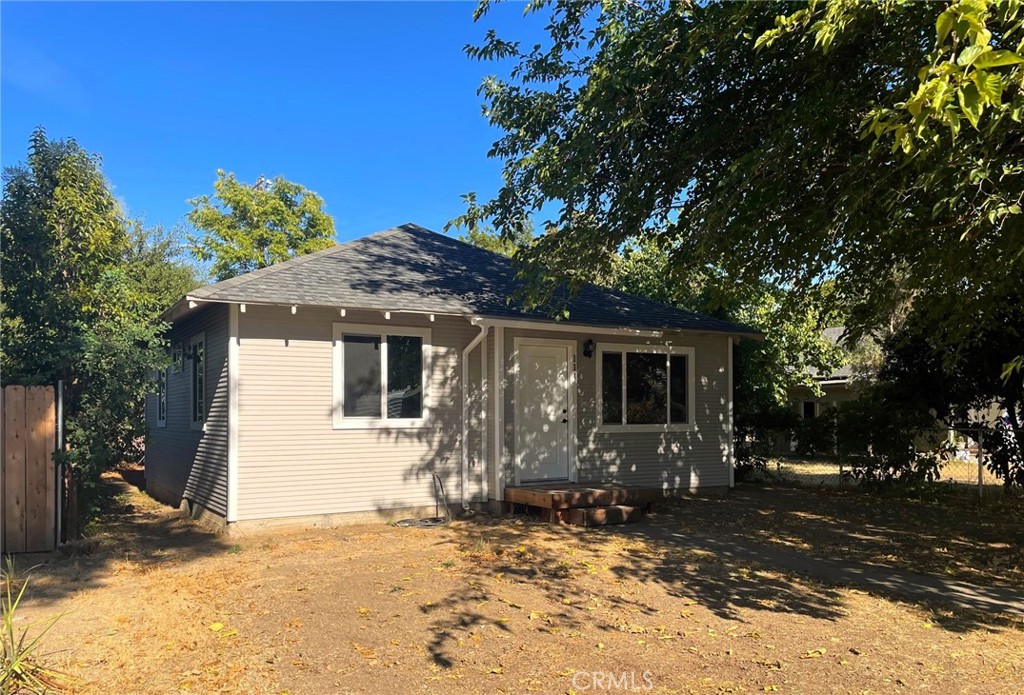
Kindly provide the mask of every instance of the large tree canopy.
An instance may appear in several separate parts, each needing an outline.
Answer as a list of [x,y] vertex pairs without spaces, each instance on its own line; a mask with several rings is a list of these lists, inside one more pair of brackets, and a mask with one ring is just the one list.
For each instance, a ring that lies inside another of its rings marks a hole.
[[167,362],[158,315],[196,284],[193,269],[180,261],[181,248],[174,237],[128,219],[114,197],[100,167],[100,159],[71,140],[50,140],[40,128],[32,136],[26,163],[5,170],[0,220],[0,263],[3,269],[3,303],[0,312],[0,331],[3,335],[0,368],[4,383],[53,384],[59,379],[65,382],[64,410],[70,462],[80,471],[87,505],[100,472],[108,466],[139,458],[145,426],[142,401],[152,386],[151,376]]
[[3,269],[3,335],[2,368],[5,380],[24,383],[46,383],[69,377],[80,348],[80,332],[109,305],[104,294],[104,277],[131,248],[127,222],[101,172],[98,157],[89,154],[73,140],[51,141],[41,127],[32,134],[26,163],[4,171],[0,256]]
[[218,170],[214,194],[197,197],[189,201],[193,208],[188,215],[189,223],[203,234],[190,236],[190,247],[197,260],[212,262],[211,274],[218,280],[223,280],[280,262],[293,257],[325,249],[334,244],[335,228],[333,218],[323,211],[323,199],[302,186],[279,177],[269,180],[261,177],[254,186],[239,182],[233,174]]
[[819,301],[829,284],[828,301],[844,307],[852,338],[884,322],[910,295],[956,346],[970,335],[957,327],[995,319],[1024,276],[1021,214],[1024,99],[1018,42],[1021,38],[1018,0],[965,0],[953,3],[875,2],[585,2],[567,1],[531,3],[529,11],[550,13],[547,42],[527,48],[489,31],[485,44],[466,49],[475,58],[514,62],[507,78],[490,77],[481,88],[489,121],[504,132],[489,154],[504,161],[504,185],[483,207],[499,232],[509,235],[529,216],[557,208],[543,235],[525,253],[537,300],[544,300],[554,280],[575,284],[606,274],[622,244],[633,237],[655,239],[682,273],[703,273],[713,267],[723,301],[762,281],[784,288],[789,299]]

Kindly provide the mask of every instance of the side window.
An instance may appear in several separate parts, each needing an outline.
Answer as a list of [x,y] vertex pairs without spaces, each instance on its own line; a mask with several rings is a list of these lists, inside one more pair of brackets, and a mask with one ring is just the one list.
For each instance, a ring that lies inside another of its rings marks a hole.
[[426,426],[429,412],[430,351],[430,330],[410,327],[396,328],[351,324],[334,324],[334,424],[335,428],[412,427]]
[[166,368],[158,371],[157,378],[157,427],[166,427],[167,411],[167,373]]
[[191,424],[193,429],[201,429],[205,421],[205,370],[205,334],[200,334],[192,338],[189,351],[191,408]]
[[178,342],[173,345],[172,350],[172,356],[170,369],[172,373],[176,374],[182,372],[183,368],[183,348],[182,343]]

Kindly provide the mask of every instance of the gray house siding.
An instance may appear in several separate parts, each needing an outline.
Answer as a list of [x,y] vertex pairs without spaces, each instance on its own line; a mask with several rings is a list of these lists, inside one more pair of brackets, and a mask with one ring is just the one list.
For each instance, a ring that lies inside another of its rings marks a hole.
[[[239,521],[385,510],[434,505],[433,472],[441,475],[451,506],[459,505],[461,470],[461,352],[479,332],[467,319],[439,316],[432,323],[427,316],[395,313],[389,321],[379,312],[348,311],[343,319],[335,309],[299,306],[293,315],[289,307],[249,305],[239,316],[238,374],[238,465],[237,516]],[[335,429],[333,425],[333,324],[370,324],[399,329],[404,326],[431,329],[432,356],[430,425],[422,428]],[[479,438],[474,439],[477,450],[470,452],[469,499],[479,502],[481,493]]]
[[147,399],[146,481],[148,493],[164,502],[177,506],[183,498],[201,506],[203,510],[220,517],[227,516],[228,383],[228,307],[224,305],[210,305],[175,323],[167,337],[172,345],[183,343],[187,346],[192,337],[205,332],[206,354],[205,388],[206,420],[204,430],[191,428],[190,367],[187,361],[183,370],[168,370],[166,427],[157,427],[157,397],[152,393]]
[[[612,482],[643,487],[657,487],[674,494],[699,488],[726,487],[730,484],[730,446],[729,339],[726,335],[677,333],[665,338],[642,338],[630,336],[601,334],[595,331],[576,333],[535,330],[503,329],[505,362],[504,407],[504,453],[502,463],[506,485],[513,485],[515,480],[515,420],[517,409],[514,400],[514,346],[516,336],[575,341],[577,357],[577,449],[578,483]],[[616,432],[598,431],[597,406],[597,357],[583,357],[583,342],[589,338],[601,343],[663,345],[668,339],[676,347],[693,347],[695,355],[695,427],[692,431],[670,432]]]

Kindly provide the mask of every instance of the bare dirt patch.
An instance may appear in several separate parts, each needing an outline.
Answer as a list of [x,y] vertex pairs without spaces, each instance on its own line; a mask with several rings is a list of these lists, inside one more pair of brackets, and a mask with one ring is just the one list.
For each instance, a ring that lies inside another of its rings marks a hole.
[[[577,693],[594,691],[594,679],[633,674],[629,683],[639,693],[650,681],[653,692],[1018,692],[1024,679],[1024,631],[1007,619],[970,617],[889,600],[839,586],[826,586],[766,567],[611,530],[576,530],[521,519],[463,521],[441,530],[406,529],[381,525],[291,532],[238,539],[209,535],[116,480],[118,508],[98,528],[96,547],[87,555],[21,558],[20,565],[36,564],[27,619],[65,612],[46,645],[54,661],[83,680],[81,692],[370,693],[384,692]],[[807,519],[827,516],[812,492],[798,491],[768,514],[742,508],[779,497],[774,492],[754,491],[720,501],[687,501],[646,523],[709,526],[705,532],[773,529],[791,542],[805,542],[818,552],[829,545],[803,527]],[[850,529],[862,519],[854,509]],[[886,521],[895,529],[904,515]]]
[[672,518],[679,529],[695,532],[739,533],[763,543],[795,547],[815,556],[872,563],[1024,591],[1024,500],[1007,496],[992,497],[981,503],[970,494],[945,494],[933,499],[904,499],[869,493],[856,489],[811,489],[782,486],[747,486],[737,489],[727,498],[699,498],[683,501]]

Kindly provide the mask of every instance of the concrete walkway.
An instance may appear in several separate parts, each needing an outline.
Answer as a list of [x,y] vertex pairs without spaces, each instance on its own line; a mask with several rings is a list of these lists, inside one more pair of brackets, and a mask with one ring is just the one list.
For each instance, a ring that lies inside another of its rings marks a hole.
[[741,563],[755,563],[765,567],[795,573],[826,584],[861,589],[874,593],[916,602],[941,603],[960,608],[1009,615],[1024,618],[1024,587],[1017,591],[979,585],[959,580],[917,573],[881,565],[822,558],[789,547],[763,544],[738,534],[715,536],[676,532],[667,525],[643,524],[621,528],[628,533],[686,548],[708,551],[725,560]]

